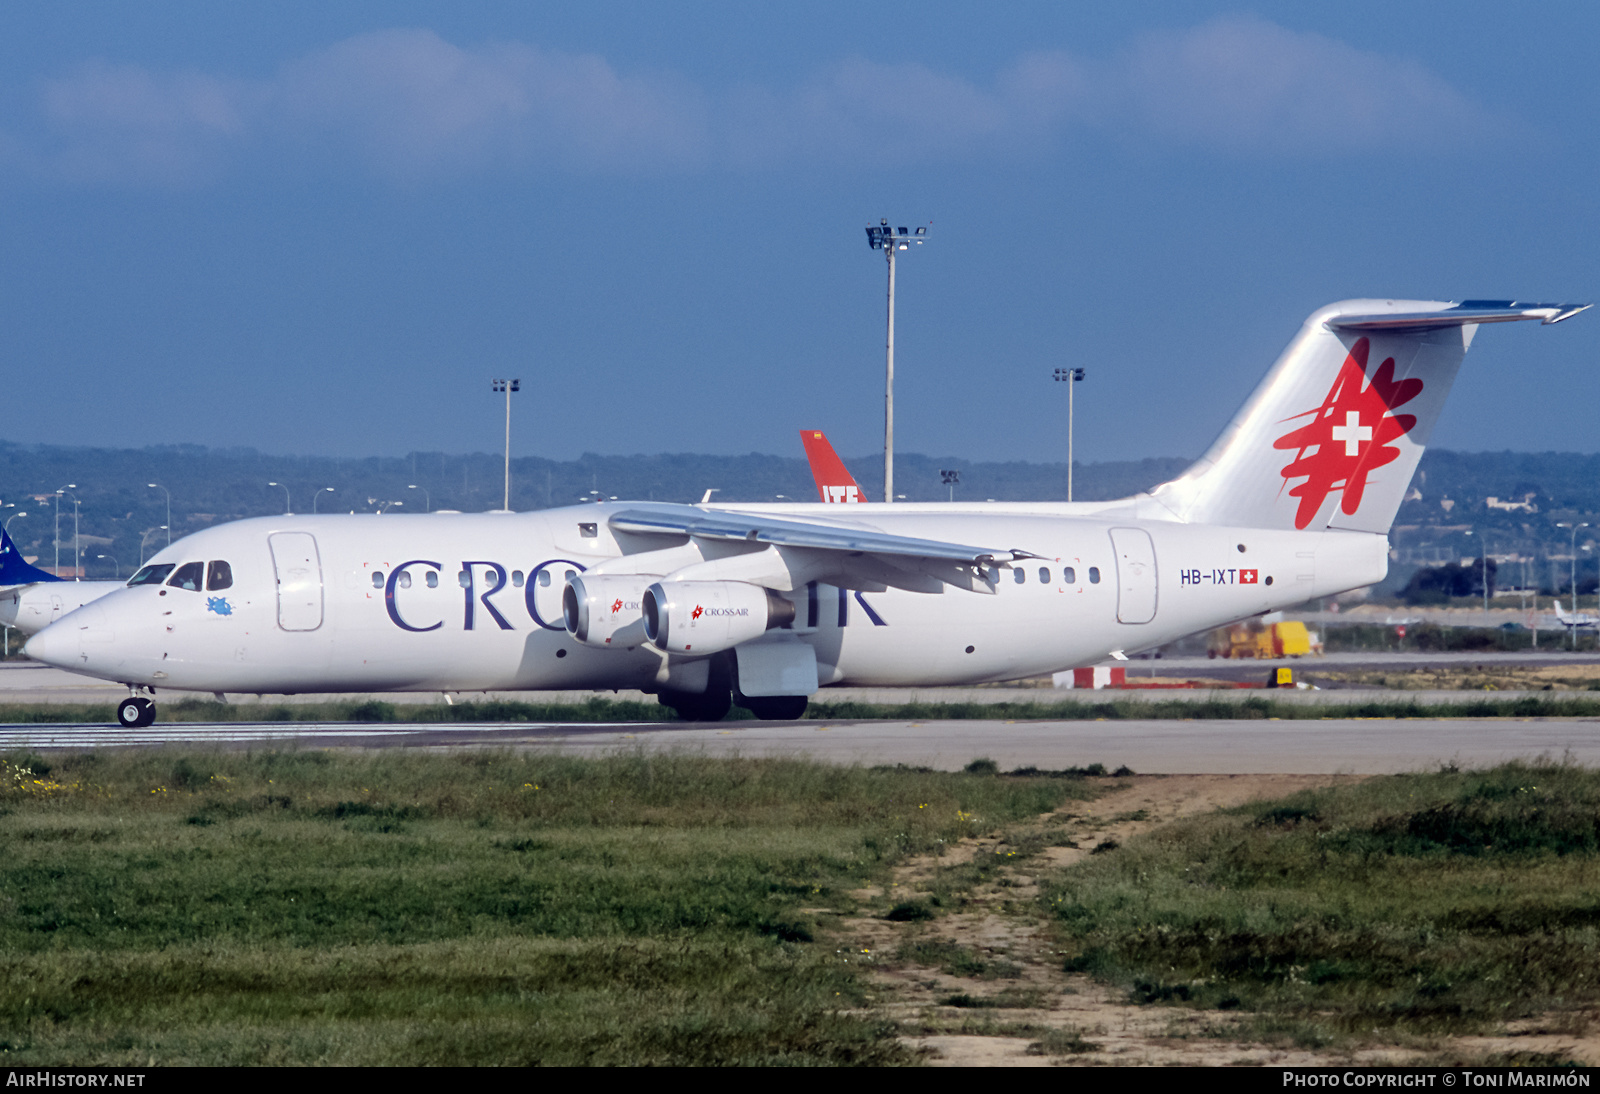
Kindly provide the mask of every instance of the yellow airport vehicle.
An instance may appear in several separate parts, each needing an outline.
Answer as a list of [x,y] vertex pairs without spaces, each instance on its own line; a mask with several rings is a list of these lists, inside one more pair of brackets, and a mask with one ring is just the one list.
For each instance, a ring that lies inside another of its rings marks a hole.
[[1254,622],[1239,623],[1211,632],[1207,656],[1237,659],[1267,659],[1294,658],[1322,652],[1320,640],[1301,621],[1283,621],[1269,624]]

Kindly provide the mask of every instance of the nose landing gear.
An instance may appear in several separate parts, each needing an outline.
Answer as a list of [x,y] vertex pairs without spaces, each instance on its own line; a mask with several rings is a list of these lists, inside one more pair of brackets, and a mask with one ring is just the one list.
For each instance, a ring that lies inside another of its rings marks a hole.
[[153,724],[156,717],[155,705],[151,699],[140,696],[130,696],[119,704],[117,711],[117,718],[120,725],[125,728],[144,728]]

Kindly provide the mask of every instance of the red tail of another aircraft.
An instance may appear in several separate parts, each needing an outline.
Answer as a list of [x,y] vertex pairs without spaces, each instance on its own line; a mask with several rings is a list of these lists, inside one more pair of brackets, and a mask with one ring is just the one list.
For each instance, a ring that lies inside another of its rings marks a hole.
[[800,435],[816,484],[821,500],[825,503],[853,503],[866,501],[862,491],[821,431],[802,430]]

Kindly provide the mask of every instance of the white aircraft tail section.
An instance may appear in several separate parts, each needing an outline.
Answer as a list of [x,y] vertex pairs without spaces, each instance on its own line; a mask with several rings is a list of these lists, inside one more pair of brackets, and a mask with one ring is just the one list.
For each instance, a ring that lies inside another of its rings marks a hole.
[[1588,307],[1501,301],[1438,302],[1397,300],[1351,300],[1324,307],[1311,316],[1243,408],[1205,455],[1179,478],[1153,489],[1152,496],[1187,522],[1309,531],[1330,528],[1385,533],[1390,527],[1478,324],[1533,319],[1550,325]]

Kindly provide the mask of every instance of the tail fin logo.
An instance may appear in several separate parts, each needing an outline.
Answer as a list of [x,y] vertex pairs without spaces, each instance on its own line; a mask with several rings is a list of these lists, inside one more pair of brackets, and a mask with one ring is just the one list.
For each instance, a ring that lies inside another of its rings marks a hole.
[[1416,426],[1416,416],[1392,412],[1416,397],[1424,386],[1418,378],[1394,381],[1395,360],[1388,357],[1368,379],[1369,338],[1363,337],[1354,343],[1325,399],[1319,407],[1284,420],[1313,419],[1280,437],[1272,444],[1275,449],[1295,450],[1295,458],[1280,470],[1285,481],[1305,477],[1289,494],[1301,500],[1294,519],[1297,530],[1307,528],[1331,492],[1341,490],[1341,510],[1353,516],[1360,508],[1369,473],[1399,458],[1401,452],[1391,444]]

